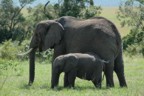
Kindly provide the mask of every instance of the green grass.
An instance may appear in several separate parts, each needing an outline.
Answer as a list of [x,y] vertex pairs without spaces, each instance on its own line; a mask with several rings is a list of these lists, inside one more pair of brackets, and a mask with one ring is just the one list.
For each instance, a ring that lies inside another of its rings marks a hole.
[[83,80],[77,78],[76,81],[75,89],[71,89],[63,88],[63,73],[62,76],[60,78],[59,86],[59,90],[54,90],[50,89],[51,82],[50,84],[51,78],[51,64],[46,64],[45,62],[41,63],[36,62],[36,75],[34,84],[32,86],[28,86],[28,77],[29,66],[27,61],[23,62],[18,61],[14,61],[19,63],[18,68],[20,68],[20,70],[23,70],[20,73],[16,71],[8,70],[7,73],[9,74],[5,82],[6,74],[0,74],[0,88],[3,83],[5,81],[4,85],[3,85],[2,89],[0,89],[0,96],[144,96],[144,74],[143,76],[144,70],[144,61],[142,57],[132,57],[132,58],[124,56],[125,65],[125,73],[128,86],[128,88],[120,88],[118,83],[119,83],[115,74],[114,75],[115,86],[116,87],[107,89],[105,84],[105,80],[104,80],[102,85],[102,89],[96,89],[93,84],[89,81]]

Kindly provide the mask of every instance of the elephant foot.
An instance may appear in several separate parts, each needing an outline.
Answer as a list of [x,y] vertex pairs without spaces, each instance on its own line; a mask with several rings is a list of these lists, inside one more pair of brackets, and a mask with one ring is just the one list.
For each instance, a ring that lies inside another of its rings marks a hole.
[[127,87],[126,81],[124,75],[122,75],[118,77],[119,81],[120,87]]
[[51,84],[51,89],[57,89],[59,87],[57,85],[53,84]]
[[100,82],[92,81],[92,82],[96,88],[101,89],[101,83]]
[[29,82],[28,85],[28,86],[32,86],[33,82]]
[[64,86],[65,88],[70,87],[68,84],[64,84]]
[[96,85],[96,88],[101,89],[101,85]]
[[127,89],[127,84],[125,82],[124,84],[120,84],[120,87],[126,87]]
[[70,87],[66,87],[73,90],[76,89],[74,88],[76,87],[68,86]]
[[120,87],[127,87],[126,81],[124,76],[120,78],[119,77]]
[[114,84],[107,84],[107,88],[113,88],[114,86]]
[[60,89],[56,86],[52,87],[51,88],[51,89],[56,90],[56,91]]

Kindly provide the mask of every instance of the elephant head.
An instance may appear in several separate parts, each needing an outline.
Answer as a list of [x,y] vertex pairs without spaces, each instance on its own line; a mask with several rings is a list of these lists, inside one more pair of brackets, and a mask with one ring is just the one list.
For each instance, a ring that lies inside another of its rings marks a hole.
[[35,52],[37,48],[38,48],[40,52],[43,51],[47,50],[48,48],[52,48],[59,43],[62,38],[63,33],[64,29],[62,25],[59,23],[53,20],[46,20],[48,21],[43,21],[39,23],[36,27],[35,31],[30,44],[30,51],[31,49],[29,56],[30,62],[29,77],[30,75],[29,80],[29,85],[31,85],[33,83],[34,79],[35,62]]
[[58,68],[60,72],[69,72],[71,69],[76,67],[78,63],[78,59],[75,55],[69,54],[65,55],[58,56],[54,61],[53,64],[53,68],[56,69]]
[[54,45],[58,44],[62,37],[62,34],[64,30],[63,26],[59,23],[54,21],[55,20],[50,20],[46,21],[43,21],[38,24],[35,30],[35,32],[33,36],[30,44],[30,48],[39,48],[40,51],[44,51],[48,49],[49,48],[53,48],[54,46]]

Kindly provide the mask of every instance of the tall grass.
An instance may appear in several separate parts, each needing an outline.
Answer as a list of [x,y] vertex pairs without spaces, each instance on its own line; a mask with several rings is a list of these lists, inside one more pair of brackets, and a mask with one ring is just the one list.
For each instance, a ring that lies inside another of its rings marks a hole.
[[[116,87],[107,89],[105,84],[105,80],[104,80],[102,85],[102,89],[96,89],[93,84],[89,81],[83,80],[77,78],[75,83],[76,83],[75,87],[76,88],[72,89],[63,88],[63,74],[61,75],[59,84],[59,88],[58,90],[54,90],[50,89],[51,82],[51,64],[47,64],[44,62],[42,63],[36,62],[36,72],[35,81],[33,85],[32,86],[28,86],[28,78],[29,66],[27,61],[23,62],[19,61],[14,61],[19,63],[19,68],[24,71],[22,71],[19,76],[18,74],[17,76],[18,72],[13,70],[7,70],[8,75],[9,74],[5,82],[5,83],[0,91],[0,96],[144,96],[144,74],[143,76],[144,70],[144,61],[142,57],[126,57],[125,55],[124,59],[125,63],[125,73],[128,86],[128,88],[120,88],[118,82],[117,77],[114,73],[114,78],[115,86]],[[0,87],[2,83],[5,80],[6,76],[5,74],[0,74]]]

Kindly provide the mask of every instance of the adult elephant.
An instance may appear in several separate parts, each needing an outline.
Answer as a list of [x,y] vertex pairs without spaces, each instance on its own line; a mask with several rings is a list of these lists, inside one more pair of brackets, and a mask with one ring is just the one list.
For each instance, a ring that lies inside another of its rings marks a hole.
[[[112,87],[114,86],[113,75],[113,70],[115,71],[118,77],[121,88],[127,86],[125,79],[124,72],[124,67],[123,63],[121,39],[120,35],[114,24],[108,20],[102,17],[95,17],[90,19],[84,20],[77,19],[73,17],[67,16],[65,16],[58,19],[54,20],[41,21],[36,27],[35,31],[30,44],[30,50],[31,50],[29,55],[30,63],[29,85],[33,84],[34,79],[35,61],[35,54],[37,47],[40,51],[44,51],[50,48],[54,49],[54,54],[53,59],[60,55],[70,53],[78,53],[93,52],[97,54],[103,59],[110,62],[107,64],[105,69],[106,81],[107,87]],[[65,87],[69,85],[68,82],[67,74],[65,74],[64,79],[64,85]]]

